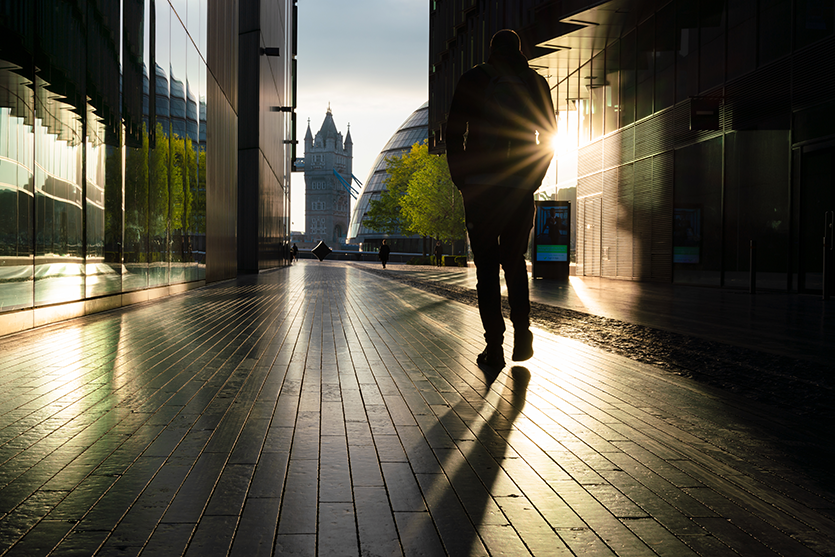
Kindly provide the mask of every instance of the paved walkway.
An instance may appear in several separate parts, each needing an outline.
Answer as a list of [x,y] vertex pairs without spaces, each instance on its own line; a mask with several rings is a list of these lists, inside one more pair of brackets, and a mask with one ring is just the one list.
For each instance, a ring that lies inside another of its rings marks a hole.
[[805,556],[834,554],[833,489],[806,474],[815,459],[831,462],[834,455],[767,407],[541,331],[535,331],[535,358],[488,378],[473,362],[482,345],[478,313],[472,308],[372,275],[353,265],[309,262],[196,290],[175,297],[0,338],[0,384],[6,396],[0,402],[0,555],[538,555]]

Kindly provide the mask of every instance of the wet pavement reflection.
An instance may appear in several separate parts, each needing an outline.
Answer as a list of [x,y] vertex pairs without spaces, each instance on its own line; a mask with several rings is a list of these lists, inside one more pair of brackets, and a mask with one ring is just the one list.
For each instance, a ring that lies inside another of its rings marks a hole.
[[833,492],[787,455],[816,447],[817,438],[795,428],[770,408],[542,330],[535,330],[535,358],[488,376],[474,362],[484,343],[476,309],[375,275],[353,265],[325,260],[245,277],[159,300],[0,338],[0,382],[6,395],[0,403],[0,555],[709,555],[732,554],[828,555],[833,551]]

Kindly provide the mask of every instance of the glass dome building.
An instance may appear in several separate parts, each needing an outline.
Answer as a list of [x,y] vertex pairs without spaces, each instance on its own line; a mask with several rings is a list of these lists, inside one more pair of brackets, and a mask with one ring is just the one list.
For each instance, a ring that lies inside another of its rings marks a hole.
[[385,238],[394,252],[422,253],[422,237],[387,234],[368,229],[361,223],[369,209],[371,199],[377,199],[386,188],[385,181],[388,176],[386,158],[394,155],[398,155],[410,149],[413,144],[425,141],[428,136],[428,103],[424,103],[410,115],[391,137],[375,160],[373,167],[354,206],[348,232],[348,242],[352,244],[360,244],[362,251],[375,251],[381,244],[381,240]]

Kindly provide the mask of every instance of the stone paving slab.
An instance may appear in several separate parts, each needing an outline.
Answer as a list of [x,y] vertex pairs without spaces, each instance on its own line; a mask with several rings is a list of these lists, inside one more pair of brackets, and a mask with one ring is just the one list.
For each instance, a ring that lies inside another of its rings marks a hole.
[[833,489],[810,478],[797,455],[816,454],[816,442],[767,407],[542,331],[535,331],[535,358],[491,377],[473,363],[483,344],[476,310],[339,262],[309,262],[196,290],[178,296],[0,338],[0,502],[0,555],[705,555],[834,555]]

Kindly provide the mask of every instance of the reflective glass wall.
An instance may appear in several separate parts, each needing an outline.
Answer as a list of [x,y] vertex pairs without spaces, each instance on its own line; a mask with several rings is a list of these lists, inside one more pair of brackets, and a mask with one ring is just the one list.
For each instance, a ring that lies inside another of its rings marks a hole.
[[0,312],[82,300],[111,294],[204,279],[206,254],[206,172],[207,84],[206,53],[207,1],[93,0],[85,2],[42,0],[34,2],[0,1]]
[[[548,54],[531,62],[553,80],[554,103],[558,111],[557,161],[552,184],[547,182],[540,195],[554,196],[577,187],[575,210],[578,227],[575,261],[577,274],[747,288],[754,271],[759,287],[816,291],[822,280],[821,239],[825,234],[825,211],[833,211],[833,181],[805,174],[805,152],[833,153],[833,3],[737,0],[673,0],[659,2],[654,10],[605,46],[567,69],[565,60]],[[696,120],[696,101],[712,99],[718,108],[712,125],[703,127]]]

